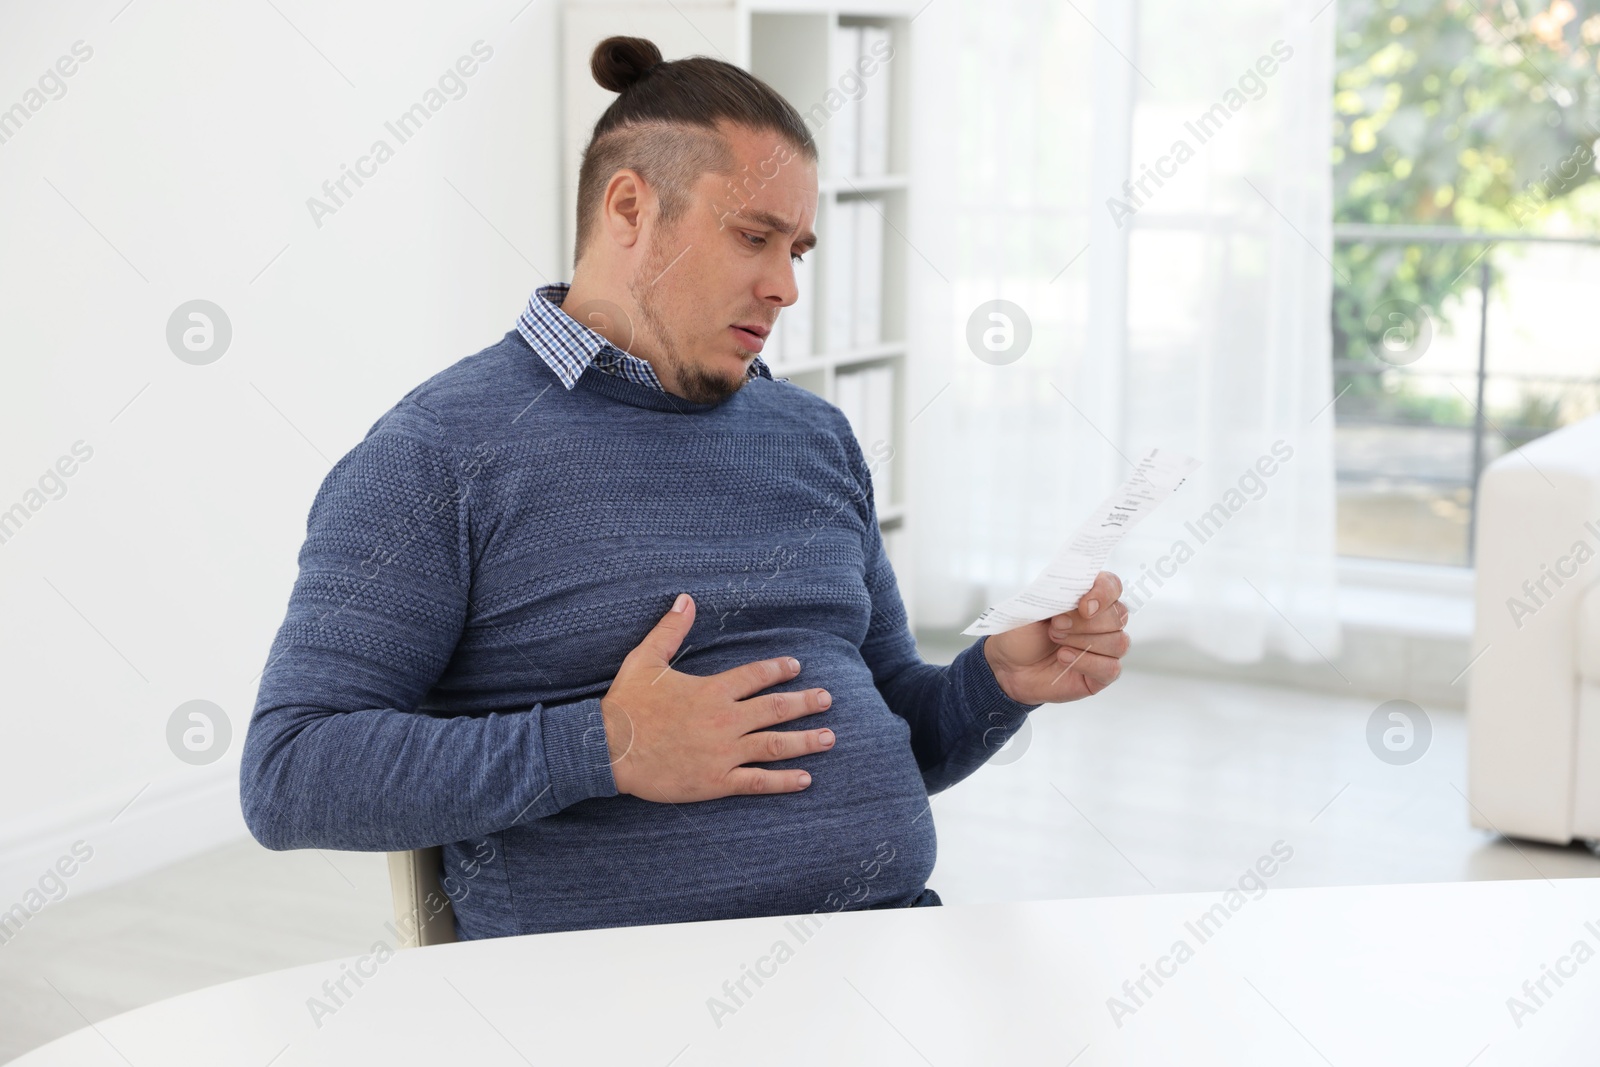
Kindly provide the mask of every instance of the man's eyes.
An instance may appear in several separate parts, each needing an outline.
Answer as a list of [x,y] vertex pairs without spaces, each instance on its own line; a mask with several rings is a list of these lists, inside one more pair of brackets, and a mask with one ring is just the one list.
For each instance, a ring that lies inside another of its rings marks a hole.
[[[752,241],[755,247],[760,247],[764,246],[766,242],[766,238],[760,235],[748,233],[744,233],[743,236]],[[803,255],[798,253],[791,253],[791,260],[794,262],[803,262]]]

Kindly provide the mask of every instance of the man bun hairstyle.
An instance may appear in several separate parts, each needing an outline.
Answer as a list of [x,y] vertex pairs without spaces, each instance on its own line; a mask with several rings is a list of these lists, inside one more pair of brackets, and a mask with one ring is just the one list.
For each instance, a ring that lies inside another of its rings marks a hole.
[[700,55],[666,62],[654,42],[638,37],[612,36],[598,43],[591,56],[590,71],[600,87],[619,94],[598,120],[583,153],[578,182],[574,266],[588,245],[606,186],[618,169],[635,169],[658,193],[661,222],[672,223],[688,209],[694,185],[706,171],[734,177],[735,159],[719,128],[724,123],[774,134],[807,161],[817,161],[817,145],[800,113],[770,86],[732,63]]
[[613,36],[601,42],[593,51],[590,64],[591,72],[597,83],[608,91],[620,94],[638,81],[650,70],[663,62],[662,54],[654,43],[646,39],[633,37]]

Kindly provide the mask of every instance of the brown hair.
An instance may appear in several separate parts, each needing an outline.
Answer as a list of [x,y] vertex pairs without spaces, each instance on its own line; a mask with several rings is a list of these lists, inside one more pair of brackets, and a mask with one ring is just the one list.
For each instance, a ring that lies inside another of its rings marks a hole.
[[809,129],[796,109],[770,86],[735,65],[700,55],[665,63],[655,43],[638,37],[614,36],[600,42],[591,55],[591,73],[600,86],[619,95],[598,120],[583,155],[579,173],[574,265],[587,245],[606,185],[618,169],[636,169],[658,193],[661,221],[670,223],[685,213],[693,184],[707,171],[732,176],[735,160],[717,125],[722,122],[779,135],[804,158],[815,163],[818,150]]

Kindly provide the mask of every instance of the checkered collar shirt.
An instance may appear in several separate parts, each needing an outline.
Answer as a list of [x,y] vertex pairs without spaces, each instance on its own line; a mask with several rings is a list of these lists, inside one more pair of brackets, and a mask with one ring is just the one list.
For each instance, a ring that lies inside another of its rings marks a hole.
[[[592,363],[598,370],[665,392],[664,388],[650,363],[616,347],[603,336],[566,314],[561,307],[571,283],[554,283],[537,288],[517,321],[518,331],[534,351],[540,355],[569,390],[573,388],[586,367]],[[767,365],[757,354],[747,369],[747,379],[759,376],[774,380]]]

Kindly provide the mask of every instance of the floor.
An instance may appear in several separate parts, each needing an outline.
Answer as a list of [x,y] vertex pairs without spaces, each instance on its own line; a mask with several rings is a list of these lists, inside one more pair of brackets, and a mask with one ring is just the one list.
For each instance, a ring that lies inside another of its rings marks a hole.
[[[930,883],[949,905],[1012,900],[1221,889],[1276,845],[1292,850],[1270,887],[1516,878],[1600,877],[1600,860],[1587,848],[1511,843],[1470,827],[1465,814],[1465,721],[1460,711],[1427,709],[1434,735],[1422,759],[1402,767],[1381,762],[1367,747],[1364,728],[1377,702],[1261,685],[1130,671],[1097,699],[1038,709],[1026,730],[972,777],[932,799],[941,851]],[[386,867],[382,855],[324,852],[271,853],[247,839],[117,887],[52,905],[0,952],[0,1063],[92,1021],[193,989],[260,972],[368,951],[391,916]],[[930,662],[950,658],[925,649]]]

